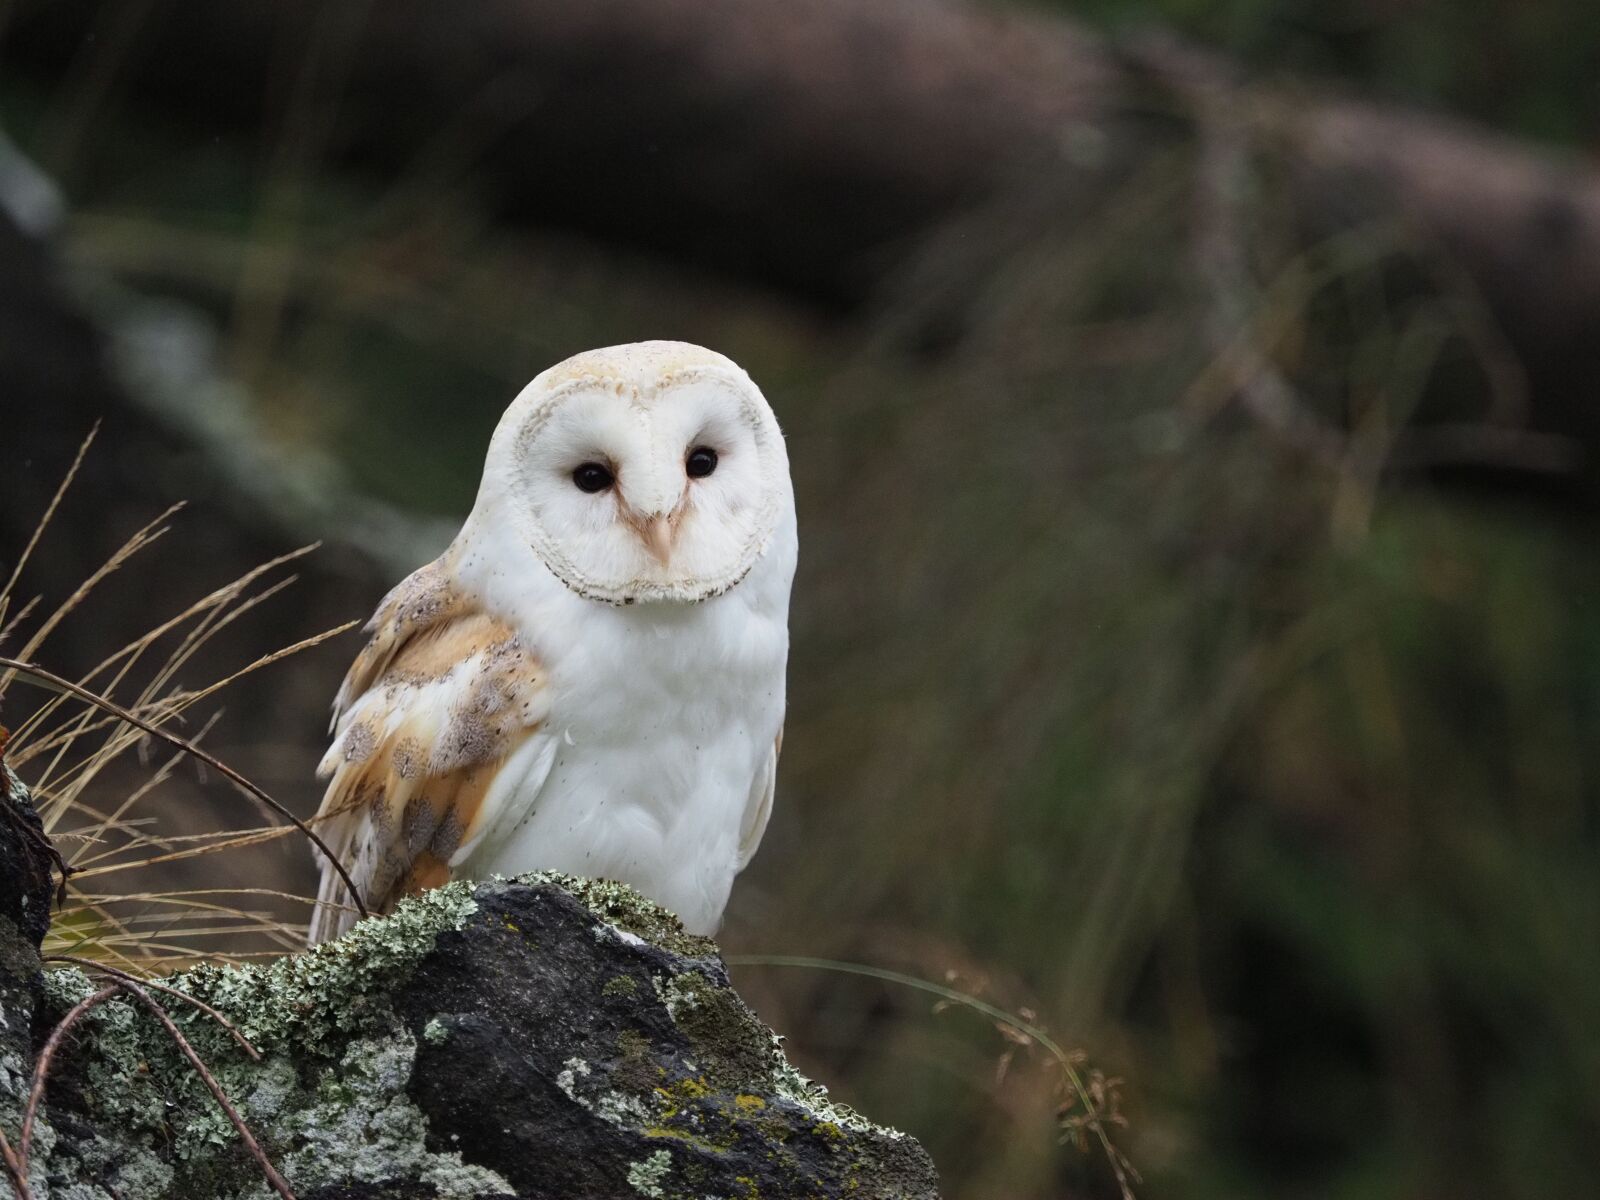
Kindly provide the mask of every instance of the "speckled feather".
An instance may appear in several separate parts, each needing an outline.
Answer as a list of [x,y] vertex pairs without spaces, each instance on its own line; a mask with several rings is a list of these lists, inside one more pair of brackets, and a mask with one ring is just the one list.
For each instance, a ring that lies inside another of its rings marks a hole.
[[[323,836],[351,870],[370,909],[387,914],[401,897],[449,882],[452,860],[475,842],[493,814],[484,804],[499,766],[540,726],[547,713],[547,692],[541,666],[509,625],[487,614],[451,580],[447,559],[420,568],[388,595],[367,628],[372,637],[349,670],[336,702],[334,742],[318,769],[330,781],[317,820]],[[309,936],[313,944],[342,932],[355,919],[350,905],[339,905],[343,885],[334,872],[325,871]]]

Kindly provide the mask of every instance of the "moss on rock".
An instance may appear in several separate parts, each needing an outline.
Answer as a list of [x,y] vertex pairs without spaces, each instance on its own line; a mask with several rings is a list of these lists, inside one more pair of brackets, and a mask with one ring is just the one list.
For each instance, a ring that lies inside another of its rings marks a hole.
[[172,978],[171,985],[224,1011],[259,1048],[292,1046],[297,1053],[325,1057],[341,1052],[343,1038],[390,1020],[389,994],[432,949],[440,932],[459,928],[476,909],[471,884],[452,883],[401,903],[391,916],[360,922],[342,938],[262,966],[203,966]]
[[[220,1009],[265,1055],[257,1064],[206,1015],[176,1004],[170,1010],[302,1200],[359,1195],[471,1200],[497,1196],[708,1198],[858,1197],[909,1200],[936,1195],[931,1164],[910,1139],[867,1122],[793,1070],[774,1037],[735,996],[712,941],[686,934],[673,917],[623,886],[544,874],[477,885],[454,884],[401,904],[392,917],[362,922],[336,942],[262,966],[200,968],[172,978],[171,985]],[[36,1162],[47,1165],[39,1200],[268,1198],[267,1184],[199,1079],[149,1014],[119,999],[97,1008],[57,1070]],[[36,991],[45,1020],[57,1018],[96,986],[81,971],[52,971]],[[22,1075],[0,1063],[0,1106]]]

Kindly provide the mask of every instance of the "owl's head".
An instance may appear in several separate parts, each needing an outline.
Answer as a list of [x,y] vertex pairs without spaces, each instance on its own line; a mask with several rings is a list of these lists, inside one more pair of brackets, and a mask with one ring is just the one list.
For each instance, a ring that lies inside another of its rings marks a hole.
[[791,499],[787,457],[774,415],[757,387],[737,365],[719,354],[686,343],[654,341],[586,351],[536,376],[510,406],[495,431],[487,458],[479,506],[505,521],[564,585],[587,598],[614,604],[702,601],[736,586],[759,560]]

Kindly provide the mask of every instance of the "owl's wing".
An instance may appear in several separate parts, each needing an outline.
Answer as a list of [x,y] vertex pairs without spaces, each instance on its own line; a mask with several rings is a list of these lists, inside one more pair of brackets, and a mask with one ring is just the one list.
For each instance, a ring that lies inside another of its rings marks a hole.
[[778,763],[783,740],[783,732],[781,727],[763,767],[755,779],[742,823],[736,870],[742,871],[754,856],[764,835],[771,813],[775,790]]
[[[515,788],[493,787],[508,759],[537,734],[548,712],[548,688],[541,666],[514,629],[454,583],[446,566],[436,562],[417,571],[386,596],[366,630],[372,636],[353,664],[334,703],[333,743],[318,770],[330,782],[315,821],[318,831],[351,874],[370,912],[389,912],[401,897],[444,884]],[[324,860],[318,898],[307,937],[312,945],[339,935],[355,922],[355,913],[338,873]]]

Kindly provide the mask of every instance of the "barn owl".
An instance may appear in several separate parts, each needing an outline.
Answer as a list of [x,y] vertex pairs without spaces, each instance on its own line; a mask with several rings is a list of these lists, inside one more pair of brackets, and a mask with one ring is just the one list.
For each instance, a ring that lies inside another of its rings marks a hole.
[[[491,438],[475,505],[448,550],[399,584],[382,602],[334,703],[333,741],[318,771],[328,782],[316,827],[350,871],[371,911],[387,912],[399,898],[449,881],[547,868],[624,881],[676,913],[693,933],[715,932],[735,878],[761,842],[772,806],[785,703],[788,605],[798,546],[786,447],[772,410],[747,374],[724,356],[681,342],[645,342],[582,353],[541,373],[512,401]],[[308,938],[314,944],[342,933],[355,919],[340,878],[326,861]]]

